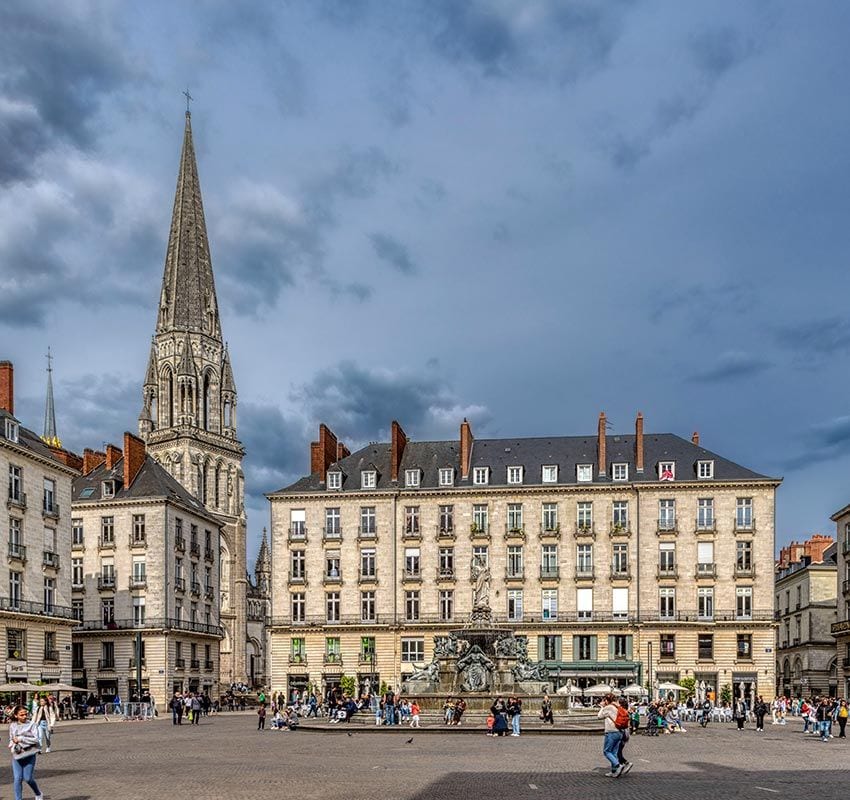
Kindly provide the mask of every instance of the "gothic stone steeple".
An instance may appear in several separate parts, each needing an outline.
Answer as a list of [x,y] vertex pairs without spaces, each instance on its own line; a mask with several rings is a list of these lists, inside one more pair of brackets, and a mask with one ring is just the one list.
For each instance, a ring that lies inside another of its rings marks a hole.
[[221,649],[221,680],[227,683],[246,679],[246,522],[244,504],[243,448],[237,437],[236,420],[237,397],[231,362],[223,340],[192,134],[191,117],[187,110],[181,155],[155,331],[142,390],[143,407],[139,417],[139,434],[147,443],[148,452],[225,524],[221,548],[221,620],[226,633]]
[[52,356],[48,347],[47,360],[48,364],[47,369],[47,384],[44,421],[42,440],[49,445],[54,447],[61,448],[61,442],[58,437],[56,423],[54,398],[52,378]]

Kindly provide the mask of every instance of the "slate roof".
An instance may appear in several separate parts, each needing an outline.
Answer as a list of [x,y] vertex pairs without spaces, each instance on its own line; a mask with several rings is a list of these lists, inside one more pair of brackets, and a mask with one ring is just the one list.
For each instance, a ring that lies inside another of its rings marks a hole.
[[[611,484],[611,464],[628,463],[629,483],[658,483],[656,464],[661,461],[675,461],[677,482],[696,480],[696,462],[703,460],[714,460],[714,481],[745,480],[778,480],[755,472],[674,434],[651,434],[644,434],[644,474],[635,473],[635,435],[610,435],[606,437],[608,476],[603,478],[597,476],[597,436],[475,439],[472,448],[470,477],[461,481],[459,466],[459,441],[408,442],[403,454],[398,484],[392,484],[390,470],[390,443],[373,443],[330,466],[343,472],[343,489],[360,489],[360,474],[362,470],[378,469],[376,491],[396,489],[404,485],[404,470],[421,468],[420,489],[440,489],[438,481],[440,467],[453,467],[456,471],[454,488],[472,486],[472,467],[489,467],[489,487],[507,487],[507,466],[524,466],[523,486],[559,486],[578,485],[576,467],[580,464],[593,464],[593,481],[590,485]],[[318,474],[303,477],[291,485],[269,495],[327,491]],[[541,483],[543,465],[558,465],[558,483]]]
[[19,435],[18,442],[14,443],[9,443],[15,446],[19,446],[30,451],[35,455],[52,461],[63,468],[67,468],[67,465],[57,459],[49,448],[36,433],[20,424],[17,418],[0,408],[0,439],[6,440],[2,439],[6,424],[2,421],[8,418],[18,422],[19,428]]
[[[163,499],[181,504],[197,514],[220,524],[212,514],[152,457],[148,454],[143,465],[129,489],[123,486],[123,458],[119,459],[113,469],[108,469],[105,463],[90,472],[75,479],[72,485],[72,502],[81,505],[89,503],[94,504],[102,501],[113,502],[142,499]],[[109,480],[117,481],[114,497],[102,498],[102,483]],[[83,492],[88,489],[93,490],[84,497]]]

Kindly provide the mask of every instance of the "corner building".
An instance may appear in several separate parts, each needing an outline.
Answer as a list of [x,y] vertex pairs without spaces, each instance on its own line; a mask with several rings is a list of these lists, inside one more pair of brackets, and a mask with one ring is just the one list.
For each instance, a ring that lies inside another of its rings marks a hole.
[[491,574],[490,602],[494,621],[528,637],[529,658],[547,664],[550,691],[570,681],[582,687],[602,681],[622,686],[635,681],[646,686],[689,678],[717,697],[723,689],[772,697],[775,684],[773,591],[775,479],[755,473],[701,447],[696,433],[690,441],[671,434],[644,434],[642,415],[637,416],[634,435],[607,435],[601,413],[596,436],[475,440],[465,420],[456,441],[408,442],[401,427],[393,421],[391,442],[368,445],[351,455],[324,424],[311,450],[311,474],[272,495],[272,617],[270,629],[271,687],[292,690],[309,684],[322,688],[347,675],[374,686],[380,680],[395,686],[432,658],[433,637],[463,626],[472,613],[473,562],[488,564]]

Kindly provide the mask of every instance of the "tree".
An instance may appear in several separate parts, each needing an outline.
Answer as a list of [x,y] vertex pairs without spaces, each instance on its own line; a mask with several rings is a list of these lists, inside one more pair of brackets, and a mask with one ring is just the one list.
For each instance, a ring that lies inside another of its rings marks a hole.
[[730,684],[725,684],[721,689],[720,694],[720,698],[721,702],[731,703],[732,699],[732,688]]
[[353,697],[356,691],[356,680],[354,676],[343,675],[340,680],[340,687],[345,695]]
[[679,685],[686,689],[688,694],[691,695],[695,694],[696,682],[695,677],[685,677],[678,681]]

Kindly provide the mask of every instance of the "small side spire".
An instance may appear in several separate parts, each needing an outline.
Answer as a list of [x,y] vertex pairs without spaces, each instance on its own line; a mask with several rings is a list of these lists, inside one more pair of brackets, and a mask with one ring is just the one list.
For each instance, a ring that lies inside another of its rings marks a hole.
[[61,442],[57,435],[54,398],[52,378],[52,356],[50,347],[48,347],[47,357],[47,386],[43,432],[42,439],[48,446],[61,448]]

